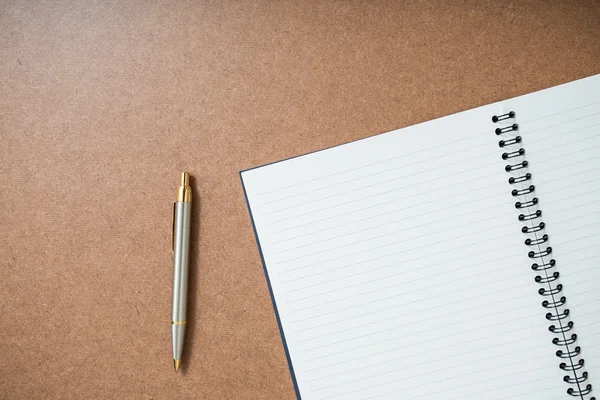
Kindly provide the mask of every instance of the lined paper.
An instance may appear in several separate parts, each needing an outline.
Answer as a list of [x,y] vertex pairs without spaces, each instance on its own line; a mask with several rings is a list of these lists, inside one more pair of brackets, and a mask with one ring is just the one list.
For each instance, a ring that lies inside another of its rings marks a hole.
[[538,197],[555,259],[572,319],[588,372],[597,391],[600,386],[600,169],[600,75],[504,102],[505,109],[516,111],[524,146]]
[[[540,302],[514,208],[491,116],[502,113],[502,104],[495,104],[244,172],[242,178],[261,251],[301,399],[482,399],[564,399],[566,390]],[[574,247],[561,250],[564,255],[571,252],[579,254]],[[570,205],[556,198],[557,208]]]

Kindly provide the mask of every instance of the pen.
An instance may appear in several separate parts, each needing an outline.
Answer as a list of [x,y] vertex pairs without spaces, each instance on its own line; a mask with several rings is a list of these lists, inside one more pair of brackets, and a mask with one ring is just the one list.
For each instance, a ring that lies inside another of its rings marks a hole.
[[173,292],[172,315],[172,340],[174,367],[176,372],[180,369],[183,350],[186,322],[188,278],[189,250],[190,242],[190,223],[192,200],[192,192],[189,181],[190,177],[188,172],[181,173],[181,180],[173,210],[172,254],[173,256]]

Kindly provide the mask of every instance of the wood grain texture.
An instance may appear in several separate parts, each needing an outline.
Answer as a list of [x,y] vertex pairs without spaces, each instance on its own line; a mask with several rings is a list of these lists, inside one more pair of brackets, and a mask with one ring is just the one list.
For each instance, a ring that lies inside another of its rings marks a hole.
[[[600,72],[600,1],[405,1],[297,1],[128,2],[83,0],[75,2],[0,1],[0,274],[0,398],[13,399],[294,399],[293,387],[238,176],[239,170],[398,128],[595,74]],[[170,348],[171,240],[171,210],[181,170],[192,172],[194,189],[202,204],[194,210],[193,252],[188,343],[184,374],[173,374]]]

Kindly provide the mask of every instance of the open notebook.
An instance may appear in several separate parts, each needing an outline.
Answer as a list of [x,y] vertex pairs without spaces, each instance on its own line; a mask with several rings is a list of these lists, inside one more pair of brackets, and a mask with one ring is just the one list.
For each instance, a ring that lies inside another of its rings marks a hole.
[[555,400],[599,398],[600,381],[600,74],[589,78],[335,147],[242,172],[241,176],[298,398],[306,400],[436,399],[534,399]]

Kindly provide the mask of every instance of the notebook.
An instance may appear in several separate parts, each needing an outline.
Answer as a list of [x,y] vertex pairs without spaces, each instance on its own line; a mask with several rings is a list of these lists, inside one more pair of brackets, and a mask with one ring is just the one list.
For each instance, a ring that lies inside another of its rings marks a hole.
[[600,248],[600,74],[585,79],[412,126],[241,172],[242,181],[298,400],[459,399],[533,399],[556,400],[600,398]]

